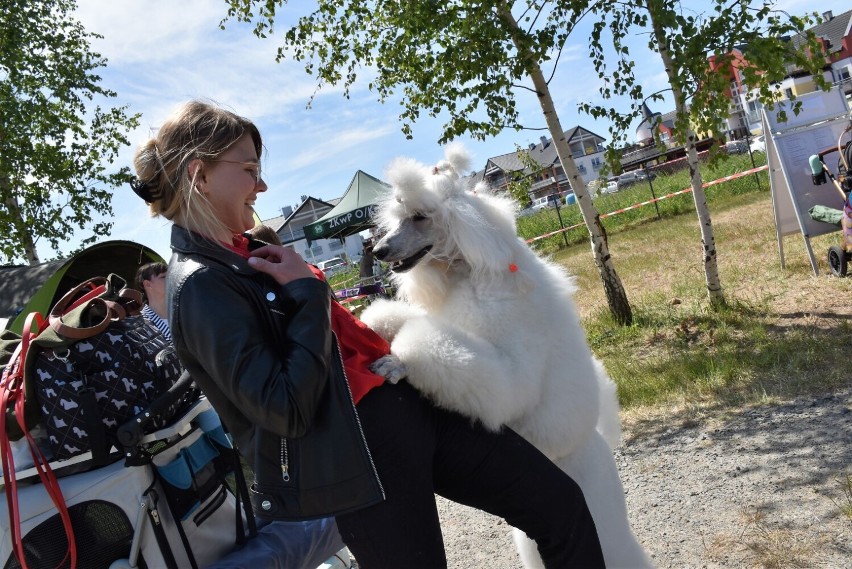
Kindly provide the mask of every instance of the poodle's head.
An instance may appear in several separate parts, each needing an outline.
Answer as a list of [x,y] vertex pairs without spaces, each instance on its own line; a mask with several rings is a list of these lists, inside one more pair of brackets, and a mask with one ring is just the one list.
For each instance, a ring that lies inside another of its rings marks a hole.
[[516,258],[520,244],[516,234],[515,213],[517,206],[514,201],[493,195],[483,182],[472,187],[462,174],[469,164],[469,156],[463,147],[457,144],[447,147],[444,159],[431,168],[408,158],[395,159],[388,168],[387,179],[393,188],[392,194],[380,206],[375,219],[382,238],[374,248],[374,256],[390,265],[396,276],[436,269],[444,272],[464,270],[474,278],[487,280],[516,270]]

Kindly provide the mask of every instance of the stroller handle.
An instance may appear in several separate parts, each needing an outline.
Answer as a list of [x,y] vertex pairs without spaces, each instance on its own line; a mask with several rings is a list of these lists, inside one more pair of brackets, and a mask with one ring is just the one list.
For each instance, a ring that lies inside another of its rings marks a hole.
[[193,385],[193,380],[188,372],[184,371],[180,377],[168,390],[151,402],[148,408],[127,421],[118,428],[116,434],[118,441],[126,452],[131,451],[142,439],[149,424],[181,399]]

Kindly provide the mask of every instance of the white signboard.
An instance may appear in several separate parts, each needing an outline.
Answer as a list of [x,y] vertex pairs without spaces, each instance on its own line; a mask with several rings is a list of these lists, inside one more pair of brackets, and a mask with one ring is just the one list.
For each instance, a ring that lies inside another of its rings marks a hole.
[[[816,92],[801,96],[796,100],[802,102],[802,111],[797,117],[788,110],[788,123],[777,122],[776,111],[762,111],[771,191],[775,216],[776,232],[782,268],[784,263],[783,237],[795,233],[802,234],[814,273],[818,276],[818,267],[810,242],[810,237],[841,230],[838,226],[813,220],[809,214],[810,208],[817,204],[839,210],[843,208],[843,198],[831,181],[821,185],[813,185],[809,158],[826,149],[837,146],[839,137],[849,123],[849,110],[842,92],[836,89],[829,92]],[[826,165],[836,164],[838,153],[827,155]],[[832,173],[837,173],[832,166]]]

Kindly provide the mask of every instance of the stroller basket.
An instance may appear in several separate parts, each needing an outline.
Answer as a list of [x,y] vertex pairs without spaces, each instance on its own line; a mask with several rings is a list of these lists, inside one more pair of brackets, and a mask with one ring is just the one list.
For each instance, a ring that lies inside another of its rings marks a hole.
[[[236,475],[236,488],[244,484],[235,454],[215,412],[205,398],[198,399],[173,423],[153,433],[141,434],[159,407],[167,408],[190,389],[191,380],[180,382],[119,430],[118,436],[124,449],[116,449],[115,457],[126,459],[96,469],[61,476],[58,481],[71,518],[78,554],[77,565],[80,569],[159,568],[201,567],[219,559],[244,540],[244,527],[251,514],[244,517],[240,511],[240,502],[227,482]],[[21,528],[27,565],[31,568],[69,567],[71,560],[65,559],[68,544],[59,514],[40,483],[25,484],[35,470],[17,472]],[[11,531],[7,510],[0,507],[0,523],[3,535],[0,545],[0,560],[6,568],[22,567],[12,550]],[[57,475],[79,469],[92,454],[86,454],[50,464]],[[161,473],[163,469],[180,474],[172,479],[183,490],[180,501],[174,498],[174,488]]]

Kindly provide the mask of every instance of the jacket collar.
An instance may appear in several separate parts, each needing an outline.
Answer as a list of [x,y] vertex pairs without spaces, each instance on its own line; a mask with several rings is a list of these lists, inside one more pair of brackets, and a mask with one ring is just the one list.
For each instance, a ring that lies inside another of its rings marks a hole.
[[199,234],[190,231],[173,223],[171,233],[171,248],[175,254],[197,254],[227,266],[237,273],[243,275],[255,275],[258,271],[247,264],[247,259],[234,252]]

